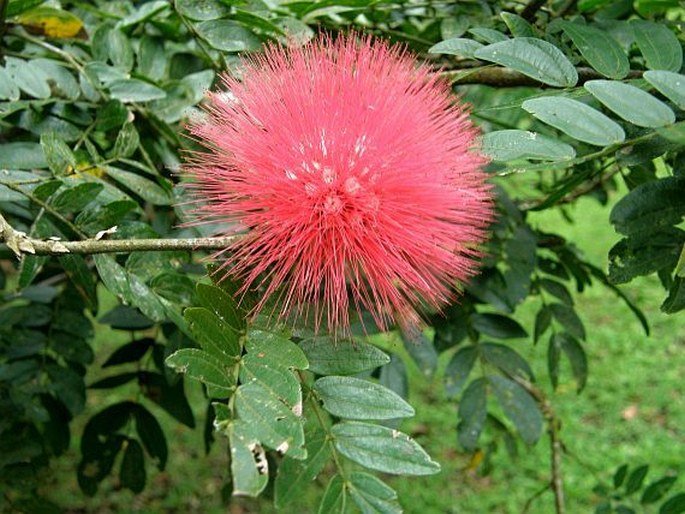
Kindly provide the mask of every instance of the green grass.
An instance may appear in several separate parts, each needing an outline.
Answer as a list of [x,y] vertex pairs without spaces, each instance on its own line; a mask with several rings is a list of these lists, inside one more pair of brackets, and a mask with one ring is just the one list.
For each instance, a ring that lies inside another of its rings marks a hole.
[[[552,393],[546,370],[546,342],[534,346],[530,340],[514,341],[516,349],[531,360],[540,387],[548,394],[563,423],[561,434],[568,452],[563,458],[563,470],[569,514],[591,512],[598,500],[591,490],[599,481],[609,482],[613,472],[621,463],[653,465],[648,481],[670,471],[685,472],[685,406],[682,383],[685,376],[685,327],[681,316],[665,316],[658,308],[665,295],[653,276],[631,282],[624,290],[646,312],[653,331],[648,338],[633,315],[615,295],[598,285],[576,297],[577,307],[589,333],[585,347],[589,357],[590,377],[585,390],[578,396],[569,370],[564,367],[558,392]],[[389,478],[408,514],[478,513],[519,513],[527,501],[549,481],[549,448],[546,434],[530,449],[519,442],[519,456],[512,460],[501,447],[490,455],[490,474],[469,466],[471,456],[462,452],[456,442],[457,403],[446,398],[441,385],[441,372],[451,354],[441,356],[439,371],[433,379],[427,379],[411,364],[411,401],[418,414],[400,427],[415,437],[443,467],[441,473],[433,477]],[[237,500],[227,507],[221,503],[221,491],[226,475],[225,441],[219,437],[209,456],[204,455],[201,429],[191,430],[179,425],[164,413],[153,409],[165,428],[170,447],[169,465],[164,473],[148,467],[148,488],[139,496],[118,489],[116,479],[105,480],[96,498],[85,498],[78,489],[74,472],[78,459],[78,440],[73,441],[70,452],[55,462],[53,476],[45,485],[46,494],[72,512],[137,512],[268,513],[274,510],[265,502]],[[585,198],[570,211],[578,223],[569,226],[556,211],[532,216],[531,222],[543,229],[560,231],[582,249],[590,260],[605,269],[607,251],[617,239],[607,222],[608,210]],[[324,473],[291,514],[314,512],[329,473]],[[78,435],[87,417],[114,400],[105,393],[90,393],[87,411],[76,421],[73,434]],[[100,363],[115,346],[115,333],[105,330],[99,332],[96,344]],[[531,332],[537,299],[530,299],[515,315]],[[528,513],[553,513],[552,494],[547,492],[532,503]],[[205,402],[196,386],[187,387],[201,427]],[[680,479],[675,489],[685,490],[685,479]],[[390,343],[396,351],[403,353],[398,343]],[[135,387],[125,394],[135,395]]]

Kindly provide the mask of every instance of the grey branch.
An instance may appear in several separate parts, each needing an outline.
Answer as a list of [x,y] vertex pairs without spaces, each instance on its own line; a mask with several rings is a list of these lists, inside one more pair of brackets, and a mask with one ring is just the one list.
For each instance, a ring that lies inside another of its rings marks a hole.
[[[552,87],[543,84],[536,80],[512,69],[503,67],[498,67],[489,65],[475,67],[449,70],[442,71],[442,75],[448,78],[453,85],[473,85],[477,84],[501,87],[517,87],[522,86],[545,87]],[[589,80],[606,78],[594,70],[586,67],[578,67],[577,70],[579,79],[577,85],[581,85]],[[630,79],[642,77],[642,71],[632,70],[626,78]]]
[[11,251],[19,258],[27,254],[36,255],[95,254],[106,253],[148,251],[164,251],[183,250],[187,251],[204,250],[221,250],[226,248],[240,236],[176,239],[124,239],[120,240],[88,239],[80,241],[42,240],[32,238],[20,231],[15,230],[0,213],[0,242],[4,242]]

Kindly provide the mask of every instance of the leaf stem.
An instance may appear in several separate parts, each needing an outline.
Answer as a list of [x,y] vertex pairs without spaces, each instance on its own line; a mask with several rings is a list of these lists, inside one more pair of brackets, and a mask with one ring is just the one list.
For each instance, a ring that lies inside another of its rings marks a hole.
[[326,441],[330,448],[334,463],[338,473],[346,483],[347,481],[345,470],[340,459],[340,457],[333,441],[333,437],[331,433],[328,429],[315,394],[313,390],[305,385],[305,382],[301,372],[298,371],[300,381],[303,387],[307,387],[308,399],[314,413],[321,427],[326,433]]

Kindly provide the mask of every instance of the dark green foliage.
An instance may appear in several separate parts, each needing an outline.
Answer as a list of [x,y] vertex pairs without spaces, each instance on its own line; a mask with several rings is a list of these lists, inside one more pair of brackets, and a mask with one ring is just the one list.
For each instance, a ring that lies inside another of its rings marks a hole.
[[595,510],[595,514],[610,513],[644,512],[654,504],[651,511],[661,514],[675,514],[685,512],[685,493],[679,493],[668,496],[668,494],[676,483],[678,478],[677,474],[668,474],[652,481],[646,479],[649,473],[649,465],[643,465],[631,467],[627,464],[622,464],[614,474],[612,487],[602,484],[596,486],[594,492],[602,499]]

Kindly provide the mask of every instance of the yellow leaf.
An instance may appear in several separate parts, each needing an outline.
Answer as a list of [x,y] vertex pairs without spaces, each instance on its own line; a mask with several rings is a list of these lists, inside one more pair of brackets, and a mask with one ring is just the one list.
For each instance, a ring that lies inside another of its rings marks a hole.
[[477,449],[473,454],[465,470],[470,472],[475,471],[482,462],[486,454],[481,450]]
[[67,11],[47,6],[40,6],[27,11],[17,16],[16,20],[30,32],[48,36],[48,37],[67,38],[78,36],[83,28],[83,23],[80,18]]

